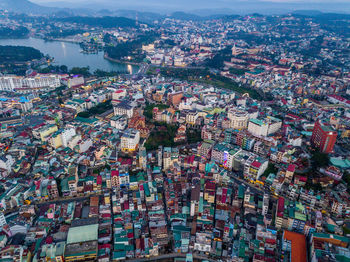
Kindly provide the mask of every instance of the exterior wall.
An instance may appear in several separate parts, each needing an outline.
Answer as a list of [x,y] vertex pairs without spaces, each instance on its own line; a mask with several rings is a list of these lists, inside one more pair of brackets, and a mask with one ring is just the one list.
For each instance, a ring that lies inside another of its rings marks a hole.
[[337,136],[337,132],[335,131],[325,131],[322,127],[321,123],[318,120],[315,124],[312,135],[311,139],[311,143],[321,151],[325,153],[331,153],[333,150],[336,140]]

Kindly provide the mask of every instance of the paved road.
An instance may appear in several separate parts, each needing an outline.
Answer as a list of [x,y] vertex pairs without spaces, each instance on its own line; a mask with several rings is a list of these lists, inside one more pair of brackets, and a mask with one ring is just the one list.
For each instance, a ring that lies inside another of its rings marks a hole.
[[[160,261],[158,260],[168,261],[169,259],[180,258],[186,258],[186,254],[176,253],[169,253],[171,254],[166,254],[155,257],[146,258],[130,259],[126,260],[129,261],[134,262],[151,261]],[[212,259],[205,256],[202,256],[197,254],[193,254],[193,258],[201,261],[206,260],[212,262],[216,262],[219,260]]]
[[91,195],[75,197],[70,197],[55,199],[47,201],[39,202],[35,202],[31,203],[38,206],[38,207],[49,204],[56,204],[61,203],[59,204],[68,203],[74,201],[82,201],[87,200],[91,197],[89,196],[100,196],[103,194],[91,194]]

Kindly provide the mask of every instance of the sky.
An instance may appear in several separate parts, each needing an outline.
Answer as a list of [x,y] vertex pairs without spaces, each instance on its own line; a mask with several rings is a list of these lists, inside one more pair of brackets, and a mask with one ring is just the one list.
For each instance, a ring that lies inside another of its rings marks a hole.
[[234,13],[235,9],[239,14],[244,10],[250,10],[253,12],[257,12],[260,10],[264,10],[273,12],[273,10],[286,10],[290,11],[297,10],[318,10],[328,12],[343,12],[350,13],[350,0],[126,0],[128,1],[122,0],[31,0],[31,1],[42,5],[78,8],[76,7],[98,8],[125,9],[127,8],[148,11],[169,10],[185,11],[201,9],[211,9],[230,8]]

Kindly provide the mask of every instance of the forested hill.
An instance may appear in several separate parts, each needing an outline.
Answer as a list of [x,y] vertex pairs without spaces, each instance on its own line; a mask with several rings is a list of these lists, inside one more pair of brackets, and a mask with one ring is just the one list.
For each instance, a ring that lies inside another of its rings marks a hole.
[[58,20],[63,22],[78,23],[76,24],[86,25],[90,26],[107,28],[122,27],[134,27],[136,26],[136,22],[135,20],[123,17],[114,17],[110,16],[98,17],[89,17],[75,16],[73,17],[59,18],[55,20]]
[[21,26],[14,29],[13,29],[6,27],[0,27],[0,39],[15,38],[25,38],[28,36],[29,32],[29,30],[25,27]]
[[44,56],[43,55],[40,51],[36,49],[31,47],[19,46],[0,46],[0,64],[6,63],[21,62],[25,62],[30,61],[34,59],[40,59]]

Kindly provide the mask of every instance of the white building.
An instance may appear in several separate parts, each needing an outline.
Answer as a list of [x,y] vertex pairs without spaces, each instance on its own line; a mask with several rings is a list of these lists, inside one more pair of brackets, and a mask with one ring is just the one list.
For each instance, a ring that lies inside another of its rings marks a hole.
[[120,130],[124,130],[127,126],[127,116],[125,115],[117,115],[113,116],[110,120],[110,125],[115,128]]
[[281,120],[271,116],[268,116],[267,118],[263,120],[255,119],[250,119],[249,122],[248,127],[248,131],[252,134],[256,136],[267,136],[273,134],[277,132],[281,129],[282,125],[282,121]]
[[87,151],[93,144],[93,142],[90,138],[85,140],[80,142],[79,145],[79,153],[83,153]]
[[250,119],[248,125],[248,131],[252,134],[256,136],[267,136],[268,134],[269,125],[265,121],[257,119]]
[[5,77],[0,77],[0,90],[3,91],[11,91],[11,92],[22,87],[22,79],[24,78],[17,76],[3,76]]
[[82,85],[85,83],[84,78],[83,76],[77,75],[73,75],[75,76],[71,76],[64,78],[61,79],[61,83],[69,88]]
[[119,100],[125,97],[127,93],[126,90],[127,89],[119,89],[112,93],[112,99],[115,100]]
[[7,224],[6,219],[3,212],[0,212],[0,226],[1,228]]
[[120,146],[122,151],[127,152],[136,150],[139,144],[140,140],[140,132],[137,130],[131,128],[124,130],[124,133],[121,138],[121,144]]
[[77,145],[78,143],[81,139],[81,135],[77,135],[75,136],[71,139],[72,140],[68,142],[68,147],[73,150]]
[[247,112],[235,109],[230,109],[228,112],[228,117],[230,120],[230,128],[237,129],[246,129],[248,125],[248,123],[249,117]]
[[69,146],[68,145],[68,144],[76,134],[76,130],[73,128],[68,128],[64,130],[61,135],[62,139],[62,145],[65,147]]
[[60,86],[60,79],[61,79],[60,75],[50,74],[36,74],[38,75],[28,77],[12,76],[6,76],[0,77],[0,91],[9,91],[13,92],[14,91],[22,93],[29,93],[33,91],[33,90],[38,91],[43,91],[52,89],[56,88]]
[[195,124],[198,117],[198,113],[195,111],[191,111],[193,110],[189,111],[186,115],[186,123],[192,125],[194,125]]
[[270,116],[268,116],[267,119],[267,121],[269,125],[268,131],[268,135],[273,134],[277,132],[281,129],[282,125],[282,121],[280,119]]
[[127,115],[127,118],[131,118],[133,115],[133,106],[127,101],[122,101],[122,102],[114,106],[114,115]]
[[5,155],[7,156],[2,155],[4,156],[0,156],[0,168],[7,170],[10,174],[12,166],[13,165],[15,161],[14,160],[11,155]]

